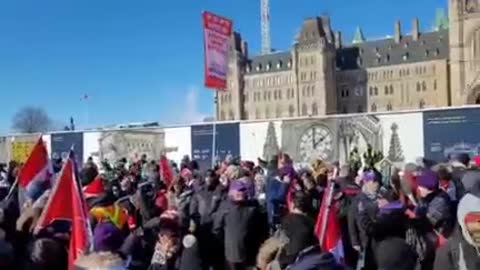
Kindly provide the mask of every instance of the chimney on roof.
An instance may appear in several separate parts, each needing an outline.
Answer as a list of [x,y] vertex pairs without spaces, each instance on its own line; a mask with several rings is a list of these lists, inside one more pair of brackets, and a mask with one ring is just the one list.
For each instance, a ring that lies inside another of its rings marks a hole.
[[343,44],[342,39],[342,33],[340,31],[336,31],[338,32],[335,32],[335,47],[338,49],[342,48]]
[[395,42],[398,43],[401,41],[401,35],[402,37],[401,29],[401,25],[400,21],[396,21],[395,26]]
[[242,53],[245,58],[248,58],[248,43],[244,40],[243,40],[241,45],[241,49]]
[[412,35],[413,40],[416,41],[419,39],[420,35],[420,28],[419,21],[418,17],[416,17],[413,22],[413,26]]

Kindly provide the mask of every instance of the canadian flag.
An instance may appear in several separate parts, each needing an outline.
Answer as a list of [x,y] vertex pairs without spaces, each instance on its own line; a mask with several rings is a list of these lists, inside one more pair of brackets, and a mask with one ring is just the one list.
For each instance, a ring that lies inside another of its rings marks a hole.
[[345,255],[344,256],[344,251],[342,239],[342,234],[339,219],[337,215],[338,211],[338,205],[333,202],[334,182],[330,180],[330,182],[325,190],[322,202],[318,216],[315,228],[315,232],[320,242],[323,251],[332,253],[339,263],[343,264]]

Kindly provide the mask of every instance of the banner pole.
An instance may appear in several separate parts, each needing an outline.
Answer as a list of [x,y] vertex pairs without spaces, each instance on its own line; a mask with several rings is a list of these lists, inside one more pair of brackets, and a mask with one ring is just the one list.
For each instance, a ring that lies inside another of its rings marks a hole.
[[211,166],[212,170],[215,166],[216,160],[216,124],[218,116],[218,105],[217,107],[218,101],[218,91],[215,91],[214,96],[214,104],[215,108],[214,109],[215,113],[214,120],[212,128],[212,155]]

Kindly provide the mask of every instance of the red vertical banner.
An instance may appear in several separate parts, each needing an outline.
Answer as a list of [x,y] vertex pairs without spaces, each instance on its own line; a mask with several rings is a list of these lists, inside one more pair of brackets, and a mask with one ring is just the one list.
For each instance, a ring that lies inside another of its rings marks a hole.
[[230,39],[232,35],[233,27],[233,22],[230,20],[208,12],[203,12],[203,19],[204,40],[205,60],[205,86],[208,88],[221,91],[225,91],[227,88],[228,60],[230,47]]

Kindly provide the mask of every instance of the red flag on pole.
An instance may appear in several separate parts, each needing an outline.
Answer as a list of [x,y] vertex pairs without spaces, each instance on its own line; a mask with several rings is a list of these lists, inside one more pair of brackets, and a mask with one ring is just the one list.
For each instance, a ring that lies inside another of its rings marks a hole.
[[325,190],[322,202],[318,216],[315,228],[315,232],[320,242],[323,251],[331,252],[334,255],[338,262],[343,263],[344,255],[341,227],[339,221],[339,219],[337,215],[338,211],[338,205],[333,202],[333,191],[334,183],[330,182]]
[[43,212],[37,224],[36,232],[49,225],[56,220],[67,220],[71,221],[71,234],[68,264],[68,269],[73,270],[75,260],[87,250],[91,241],[88,226],[88,217],[84,207],[83,197],[80,193],[80,188],[78,185],[74,160],[70,157],[66,162],[54,187]]
[[31,153],[26,162],[20,171],[18,177],[18,184],[23,188],[27,188],[29,185],[31,183],[38,180],[46,180],[49,176],[49,163],[48,152],[45,146],[41,136],[40,136]]
[[174,174],[172,169],[166,156],[162,156],[160,160],[160,170],[161,176],[167,187],[169,188],[174,181]]

